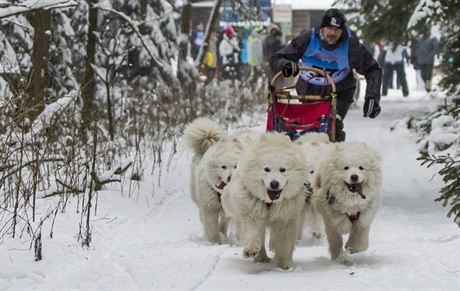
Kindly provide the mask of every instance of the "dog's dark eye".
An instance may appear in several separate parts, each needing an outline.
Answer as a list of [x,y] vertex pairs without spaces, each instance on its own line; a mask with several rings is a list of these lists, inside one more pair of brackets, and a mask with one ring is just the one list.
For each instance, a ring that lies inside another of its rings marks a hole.
[[282,173],[286,171],[286,169],[285,168],[281,168],[278,170]]
[[223,165],[220,167],[225,170],[226,168],[227,170],[227,166]]
[[343,168],[345,169],[343,170],[348,170],[350,168],[347,166]]
[[310,174],[313,174],[314,173],[313,169],[311,172],[310,170]]
[[360,171],[361,170],[363,170],[365,169],[361,166],[359,166]]
[[234,168],[235,170],[237,167],[237,165],[235,165]]
[[265,173],[266,172],[270,172],[270,170],[267,166],[266,168],[264,168]]

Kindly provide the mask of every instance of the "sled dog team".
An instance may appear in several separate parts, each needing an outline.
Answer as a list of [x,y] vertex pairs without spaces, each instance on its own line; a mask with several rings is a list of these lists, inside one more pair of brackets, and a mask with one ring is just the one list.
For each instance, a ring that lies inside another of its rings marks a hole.
[[[199,209],[200,219],[203,225],[205,238],[212,243],[223,243],[226,239],[229,222],[234,223],[237,237],[243,248],[243,257],[253,258],[255,262],[270,262],[265,245],[265,236],[269,234],[269,250],[275,253],[274,260],[279,268],[288,269],[293,266],[293,252],[297,240],[301,238],[304,223],[310,224],[314,238],[320,238],[324,230],[327,237],[331,259],[343,264],[351,264],[346,255],[363,251],[368,248],[370,225],[378,209],[381,179],[380,156],[378,152],[363,143],[329,143],[327,135],[320,133],[307,133],[293,142],[283,133],[255,133],[245,130],[228,136],[219,124],[204,118],[200,118],[187,125],[184,134],[185,145],[194,153],[191,168],[191,191],[192,199]],[[348,239],[344,247],[342,235],[349,234]]]

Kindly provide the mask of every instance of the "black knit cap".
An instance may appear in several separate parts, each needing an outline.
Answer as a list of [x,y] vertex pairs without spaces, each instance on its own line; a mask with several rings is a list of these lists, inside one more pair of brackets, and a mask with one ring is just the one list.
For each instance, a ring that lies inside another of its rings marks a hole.
[[343,29],[345,25],[346,21],[346,19],[344,15],[340,10],[333,8],[331,8],[326,11],[323,16],[321,24],[321,27],[330,26],[341,28]]

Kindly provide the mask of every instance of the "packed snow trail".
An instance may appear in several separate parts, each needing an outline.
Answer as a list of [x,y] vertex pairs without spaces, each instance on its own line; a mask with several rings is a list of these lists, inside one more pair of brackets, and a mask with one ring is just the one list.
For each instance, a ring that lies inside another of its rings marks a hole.
[[[276,268],[273,262],[266,265],[242,258],[242,247],[233,245],[210,245],[204,240],[196,206],[191,201],[188,189],[190,155],[182,150],[174,159],[160,189],[153,178],[143,180],[131,198],[113,189],[99,192],[98,211],[93,223],[93,238],[90,249],[82,249],[76,241],[78,215],[73,211],[76,201],[57,217],[53,240],[48,237],[49,225],[44,226],[43,261],[34,263],[32,252],[28,250],[28,244],[8,239],[1,246],[0,290],[222,290],[455,290],[460,290],[460,231],[452,221],[446,218],[446,210],[433,201],[443,183],[433,170],[420,167],[415,136],[402,126],[390,131],[394,122],[412,115],[421,116],[424,111],[432,110],[438,101],[418,94],[405,99],[394,97],[382,98],[382,114],[375,120],[363,118],[361,106],[351,109],[345,121],[347,141],[363,141],[380,150],[383,157],[383,184],[381,196],[381,207],[371,227],[370,246],[367,251],[351,256],[353,266],[345,266],[330,262],[326,240],[312,241],[307,230],[294,253],[294,269],[286,272]],[[263,130],[262,120],[257,130]],[[44,208],[48,202],[41,200]]]

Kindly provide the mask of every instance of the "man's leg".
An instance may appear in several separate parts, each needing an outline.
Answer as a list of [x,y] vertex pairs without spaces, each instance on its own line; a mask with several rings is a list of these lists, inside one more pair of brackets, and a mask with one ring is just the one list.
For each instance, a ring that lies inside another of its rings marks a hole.
[[388,82],[387,86],[388,86],[387,88],[393,89],[394,87],[394,79],[393,68],[392,64],[384,64],[386,65],[384,66],[389,68],[388,75]]
[[403,62],[399,64],[397,64],[396,67],[397,77],[402,87],[403,96],[405,97],[408,96],[409,92],[407,83],[405,71]]
[[426,77],[427,81],[425,83],[425,88],[427,92],[430,92],[431,90],[431,84],[433,68],[433,64],[427,64],[426,67]]
[[337,111],[336,120],[336,133],[335,137],[337,142],[341,142],[345,141],[346,135],[346,134],[344,130],[344,125],[343,121],[353,101],[353,98],[352,100],[354,94],[355,88],[352,88],[345,91],[338,93],[336,111]]
[[392,75],[392,65],[387,63],[387,64],[384,65],[383,79],[382,90],[382,95],[385,96],[387,95],[388,90],[390,83]]
[[421,76],[423,80],[425,83],[425,85],[428,79],[428,66],[425,64],[420,64]]

